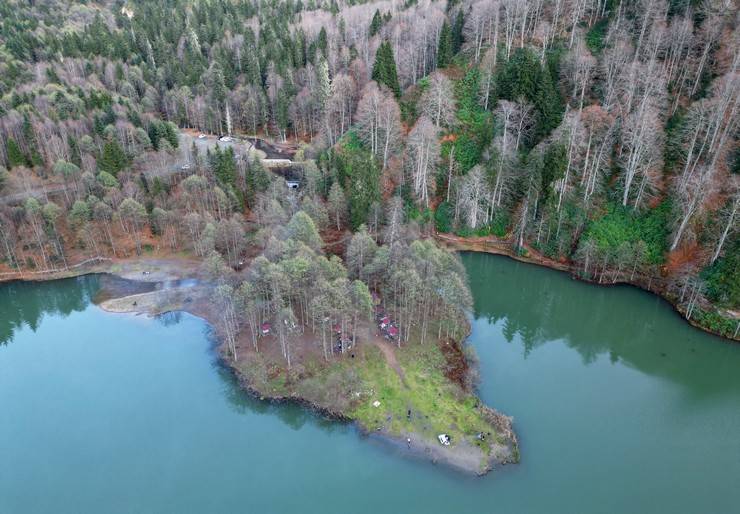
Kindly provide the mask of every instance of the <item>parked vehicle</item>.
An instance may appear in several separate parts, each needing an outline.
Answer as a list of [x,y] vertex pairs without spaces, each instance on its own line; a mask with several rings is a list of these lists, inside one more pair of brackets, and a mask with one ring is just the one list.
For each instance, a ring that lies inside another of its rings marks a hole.
[[440,443],[441,444],[445,446],[449,446],[451,442],[451,439],[449,435],[445,434],[438,434],[438,439]]

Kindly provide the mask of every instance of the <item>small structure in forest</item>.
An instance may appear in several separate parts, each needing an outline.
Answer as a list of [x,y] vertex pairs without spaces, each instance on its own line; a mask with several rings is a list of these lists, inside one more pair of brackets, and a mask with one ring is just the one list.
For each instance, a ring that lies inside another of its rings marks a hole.
[[262,323],[260,328],[262,336],[266,336],[270,334],[271,330],[271,325],[269,322],[265,322],[263,323]]
[[399,332],[398,328],[394,326],[390,326],[387,331],[387,334],[389,338],[394,340],[398,337]]

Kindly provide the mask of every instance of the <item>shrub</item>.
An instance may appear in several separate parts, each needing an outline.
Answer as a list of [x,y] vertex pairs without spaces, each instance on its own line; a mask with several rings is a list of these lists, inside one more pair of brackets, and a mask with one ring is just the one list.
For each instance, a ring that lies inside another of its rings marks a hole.
[[609,18],[604,18],[592,26],[590,30],[587,33],[585,38],[586,44],[591,52],[595,55],[599,55],[605,46],[605,40],[608,28]]
[[706,311],[698,309],[693,312],[692,319],[701,326],[725,337],[732,338],[734,335],[739,321],[724,317],[715,311]]
[[667,218],[670,211],[670,206],[669,202],[663,202],[657,208],[651,209],[642,214],[638,213],[630,208],[614,203],[608,206],[606,214],[590,223],[584,235],[584,239],[593,239],[599,251],[615,252],[624,243],[634,243],[641,240],[646,244],[645,261],[650,264],[659,264],[663,262],[668,233]]
[[448,233],[452,231],[452,216],[453,214],[451,205],[447,202],[443,202],[438,205],[434,215],[436,230],[442,233]]
[[719,259],[703,270],[701,275],[706,284],[706,296],[718,305],[734,308],[740,307],[740,238],[736,237],[726,249],[724,257]]

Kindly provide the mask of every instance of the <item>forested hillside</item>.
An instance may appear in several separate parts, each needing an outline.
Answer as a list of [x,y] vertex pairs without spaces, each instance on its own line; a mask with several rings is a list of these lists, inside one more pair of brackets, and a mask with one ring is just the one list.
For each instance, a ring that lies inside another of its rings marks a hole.
[[[0,245],[4,273],[64,268],[89,258],[175,252],[222,258],[232,268],[253,260],[265,270],[301,255],[313,262],[323,252],[346,256],[344,273],[321,268],[327,283],[346,276],[393,295],[393,302],[419,314],[407,322],[423,325],[429,312],[466,306],[465,291],[452,283],[448,299],[427,280],[454,268],[414,239],[447,233],[449,239],[501,244],[523,258],[568,265],[583,278],[603,283],[623,281],[658,287],[693,321],[725,336],[738,337],[740,298],[740,147],[740,34],[737,5],[730,0],[313,0],[5,1],[0,4]],[[200,145],[199,133],[218,136],[256,136],[290,149],[301,172],[301,188],[291,193],[250,145]],[[309,319],[309,298],[293,294],[270,308],[284,318]],[[317,243],[310,224],[321,233]]]

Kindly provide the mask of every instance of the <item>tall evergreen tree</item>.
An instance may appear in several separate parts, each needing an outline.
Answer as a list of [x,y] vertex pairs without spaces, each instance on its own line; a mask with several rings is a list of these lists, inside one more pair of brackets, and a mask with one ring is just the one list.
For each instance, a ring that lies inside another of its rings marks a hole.
[[164,137],[169,143],[173,149],[177,149],[179,145],[178,136],[178,130],[176,126],[171,122],[163,122],[164,130]]
[[450,28],[446,21],[443,24],[438,44],[437,63],[438,68],[443,68],[448,66],[451,62],[453,54],[453,47],[452,36]]
[[464,18],[462,9],[460,9],[457,14],[452,30],[452,49],[453,55],[457,54],[461,50],[464,39],[463,28],[464,30]]
[[12,168],[18,166],[23,166],[27,165],[27,159],[18,144],[13,138],[8,138],[6,145],[6,151],[8,164],[8,168]]
[[325,60],[327,58],[328,50],[328,39],[326,31],[322,25],[318,38],[317,46],[319,50],[320,50]]
[[77,140],[73,135],[68,135],[68,142],[70,158],[70,162],[74,164],[79,167],[82,167],[82,161],[80,149]]
[[379,33],[382,26],[383,21],[380,13],[378,9],[376,9],[369,28],[369,36],[372,37]]
[[42,166],[44,163],[38,148],[38,144],[35,133],[30,118],[28,114],[24,114],[23,129],[23,133],[26,145],[30,153],[29,165],[34,166]]
[[115,139],[111,139],[105,143],[101,157],[98,163],[99,169],[116,177],[119,172],[127,166],[127,158],[123,150]]
[[529,49],[517,49],[502,68],[496,79],[496,93],[499,98],[515,101],[522,96],[534,105],[537,115],[537,120],[534,137],[535,142],[545,136],[561,122],[563,111],[563,102],[559,92],[553,81],[550,71],[547,66],[543,66],[534,52]]
[[397,70],[394,56],[392,48],[388,41],[384,41],[378,49],[376,56],[372,74],[372,79],[381,84],[385,85],[393,92],[396,97],[400,97],[401,92],[397,74]]
[[234,152],[232,147],[229,147],[222,151],[218,146],[210,156],[210,163],[212,171],[221,184],[225,186],[234,186],[236,181],[237,172]]
[[354,231],[361,225],[367,222],[373,203],[379,202],[381,198],[380,183],[380,171],[376,162],[371,153],[365,150],[345,146],[337,153],[338,173],[339,180],[344,183],[344,190],[346,191],[349,209],[351,227]]

